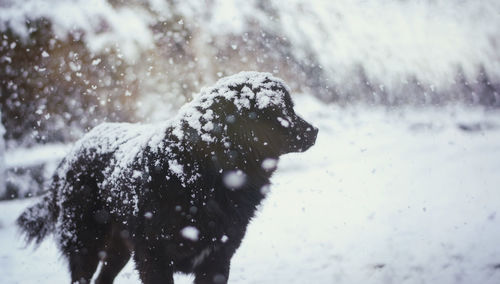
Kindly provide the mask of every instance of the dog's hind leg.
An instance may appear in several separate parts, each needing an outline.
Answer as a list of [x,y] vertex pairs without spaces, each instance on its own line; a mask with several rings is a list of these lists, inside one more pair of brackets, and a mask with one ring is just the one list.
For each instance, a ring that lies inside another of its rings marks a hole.
[[60,237],[61,247],[63,254],[67,256],[71,275],[71,283],[89,284],[100,260],[100,256],[104,250],[105,246],[106,237],[109,225],[103,222],[99,222],[97,216],[99,211],[94,204],[91,203],[89,198],[82,198],[82,195],[76,195],[71,198],[66,199],[62,206],[63,210],[61,216],[60,224],[66,224],[66,231],[62,230]]
[[100,273],[96,280],[96,284],[102,284],[113,283],[114,279],[130,259],[132,245],[127,231],[123,231],[117,226],[113,226],[112,230],[105,249],[104,261]]
[[97,267],[99,261],[97,253],[91,252],[85,252],[83,253],[79,251],[76,251],[69,254],[69,263],[71,274],[71,283],[85,284],[89,284],[92,277]]
[[89,284],[92,277],[96,269],[99,262],[99,253],[101,250],[99,243],[94,240],[81,241],[81,237],[79,240],[79,245],[72,245],[68,247],[65,251],[69,261],[69,266],[71,274],[71,283],[85,284]]

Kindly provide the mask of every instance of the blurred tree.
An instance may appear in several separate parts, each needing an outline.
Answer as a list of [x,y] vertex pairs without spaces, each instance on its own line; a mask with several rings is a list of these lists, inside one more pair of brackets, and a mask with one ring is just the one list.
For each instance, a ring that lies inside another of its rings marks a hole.
[[57,142],[66,142],[80,136],[82,131],[104,121],[134,121],[134,106],[131,102],[132,94],[137,93],[137,79],[133,76],[127,76],[127,65],[116,52],[110,49],[106,56],[94,55],[89,51],[84,43],[84,36],[77,31],[71,33],[66,40],[59,39],[53,34],[50,21],[43,19],[27,22],[30,33],[27,39],[21,38],[8,29],[1,32],[0,59],[2,63],[0,70],[0,103],[2,107],[2,119],[7,130],[5,139],[29,146],[34,143]]

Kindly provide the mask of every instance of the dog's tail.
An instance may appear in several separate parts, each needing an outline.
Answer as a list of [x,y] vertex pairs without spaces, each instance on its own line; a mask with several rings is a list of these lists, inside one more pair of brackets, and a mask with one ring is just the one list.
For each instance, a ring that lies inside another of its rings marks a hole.
[[41,201],[26,209],[17,219],[17,224],[20,228],[21,232],[25,235],[27,243],[35,242],[38,245],[46,236],[54,231],[57,215],[56,204],[54,204],[54,192],[48,192]]

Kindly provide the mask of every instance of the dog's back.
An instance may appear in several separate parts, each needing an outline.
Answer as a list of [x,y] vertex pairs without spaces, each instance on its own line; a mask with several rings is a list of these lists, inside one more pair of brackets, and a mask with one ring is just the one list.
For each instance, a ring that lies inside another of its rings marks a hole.
[[72,215],[78,203],[80,207],[87,205],[95,209],[98,204],[101,208],[106,201],[115,202],[109,197],[112,193],[101,189],[118,190],[123,190],[124,187],[117,189],[117,184],[120,179],[138,178],[133,169],[133,164],[138,162],[149,142],[162,134],[162,128],[157,126],[125,123],[103,123],[93,129],[85,135],[77,142],[57,168],[48,192],[40,202],[27,209],[19,218],[18,223],[29,241],[41,242],[48,234],[61,231],[61,240],[71,236],[70,232],[65,232],[64,224],[73,223],[75,220],[67,220],[55,228],[58,217],[64,219]]

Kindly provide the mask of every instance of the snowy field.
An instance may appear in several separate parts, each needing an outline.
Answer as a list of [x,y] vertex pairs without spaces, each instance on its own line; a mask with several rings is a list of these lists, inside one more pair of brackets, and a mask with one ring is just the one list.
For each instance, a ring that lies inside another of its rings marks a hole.
[[[317,144],[306,153],[284,156],[274,177],[271,191],[248,229],[247,235],[232,261],[230,283],[500,283],[500,114],[455,108],[391,110],[358,107],[343,109],[324,105],[309,97],[296,98],[297,111],[320,128]],[[23,209],[37,200],[0,202],[0,282],[4,284],[17,283],[69,283],[69,273],[52,240],[48,239],[36,250],[23,244],[14,225],[14,220]],[[137,274],[130,262],[115,283],[139,283]],[[190,283],[192,278],[177,274],[175,283]],[[475,130],[463,131],[460,127]]]

